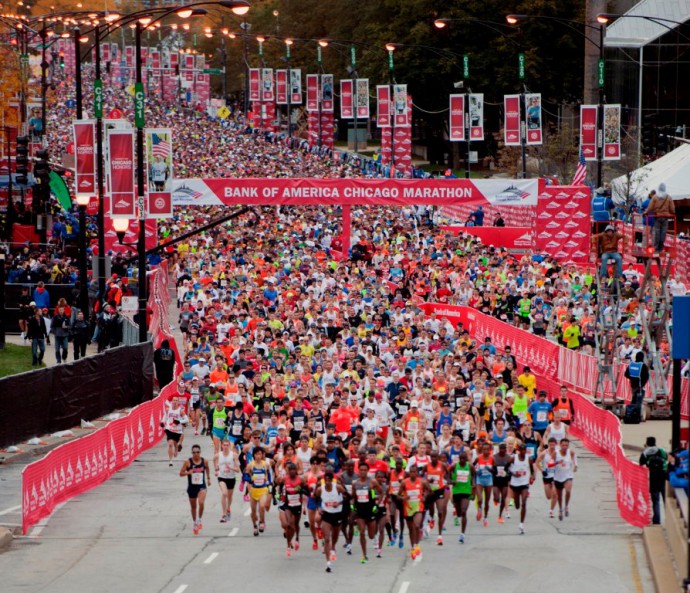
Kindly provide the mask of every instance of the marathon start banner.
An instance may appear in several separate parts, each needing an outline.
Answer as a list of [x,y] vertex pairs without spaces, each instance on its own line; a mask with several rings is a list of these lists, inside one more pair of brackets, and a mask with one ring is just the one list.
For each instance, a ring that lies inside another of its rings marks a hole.
[[482,180],[458,179],[323,179],[301,178],[282,179],[248,178],[239,179],[220,178],[216,179],[181,179],[173,181],[173,206],[244,205],[404,205],[417,204],[447,206],[460,205],[529,206],[536,206],[538,202],[539,180],[486,179]]

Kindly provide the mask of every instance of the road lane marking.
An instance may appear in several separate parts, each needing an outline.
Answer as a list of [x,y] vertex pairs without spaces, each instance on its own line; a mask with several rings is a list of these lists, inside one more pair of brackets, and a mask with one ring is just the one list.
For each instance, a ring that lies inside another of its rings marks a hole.
[[219,555],[219,553],[218,552],[214,552],[210,554],[210,555],[204,562],[205,565],[211,564]]
[[34,538],[40,536],[41,533],[48,524],[50,520],[68,501],[65,501],[55,506],[53,510],[50,515],[44,518],[35,525],[31,531],[29,538]]
[[228,535],[228,537],[235,537],[239,531],[239,529],[238,527],[234,527]]
[[404,581],[401,585],[399,591],[399,593],[407,593],[408,590],[410,585],[410,581]]
[[17,506],[10,507],[1,511],[0,512],[0,516],[9,514],[21,509],[21,505],[17,505]]
[[245,510],[244,515],[246,517],[250,516],[251,512],[251,507],[249,507]]
[[174,593],[184,593],[184,592],[188,587],[188,585],[186,584],[182,584],[184,585],[181,585],[176,589]]

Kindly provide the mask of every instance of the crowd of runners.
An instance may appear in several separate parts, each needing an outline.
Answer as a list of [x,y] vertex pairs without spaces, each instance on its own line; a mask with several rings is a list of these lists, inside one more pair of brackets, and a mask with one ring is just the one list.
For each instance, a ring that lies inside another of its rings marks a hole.
[[[449,521],[460,527],[459,541],[464,543],[470,518],[485,528],[516,515],[518,533],[525,533],[530,486],[541,479],[551,518],[562,520],[569,516],[571,488],[578,462],[567,437],[574,410],[565,389],[559,394],[540,390],[533,372],[517,363],[509,345],[499,352],[489,338],[475,342],[467,330],[433,314],[425,317],[419,305],[425,300],[461,302],[478,290],[497,286],[501,276],[519,277],[527,298],[551,297],[571,275],[555,261],[541,262],[482,245],[469,237],[444,234],[432,228],[427,210],[363,208],[353,211],[355,258],[343,261],[329,249],[340,231],[338,212],[320,208],[264,208],[258,220],[250,215],[180,244],[171,265],[176,283],[184,363],[164,421],[170,465],[184,449],[184,429],[198,437],[179,474],[187,479],[194,534],[200,533],[207,490],[215,480],[221,497],[221,523],[231,520],[234,497],[241,496],[250,503],[253,534],[258,537],[277,513],[285,539],[285,554],[293,556],[305,538],[325,554],[326,570],[331,572],[341,538],[348,555],[359,545],[363,564],[387,546],[407,547],[412,558],[418,558],[425,537],[442,546]],[[178,215],[175,224],[181,232],[218,215],[214,207]],[[518,285],[505,282],[505,294],[515,293]]]

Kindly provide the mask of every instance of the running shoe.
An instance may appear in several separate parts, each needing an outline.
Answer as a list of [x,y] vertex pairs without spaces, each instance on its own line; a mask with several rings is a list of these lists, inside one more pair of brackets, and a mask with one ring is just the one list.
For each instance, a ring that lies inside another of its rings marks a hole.
[[525,533],[524,525],[521,523],[520,522],[519,529],[519,533],[522,535],[526,534]]
[[416,558],[416,549],[413,547],[411,550],[410,555],[412,560],[415,560]]
[[199,431],[197,430],[196,429],[194,435],[197,436],[199,436]]
[[177,451],[180,452],[182,451],[182,444],[178,444],[177,447]]
[[569,511],[568,507],[565,507],[565,517],[569,517]]
[[289,546],[286,550],[286,555],[289,559],[291,557],[292,553],[292,551],[290,547]]
[[429,528],[432,529],[433,529],[435,525],[435,521],[434,518],[431,518],[429,522]]
[[480,510],[478,510],[476,516],[476,520],[479,521],[482,519],[482,511]]
[[439,536],[437,539],[437,545],[442,546],[443,544],[443,540],[442,536]]
[[199,532],[203,529],[203,525],[201,520],[199,518],[198,523],[198,528]]
[[505,516],[506,519],[510,519],[511,517],[511,515],[509,511],[506,511]]
[[422,552],[420,547],[418,543],[416,547],[415,546],[416,552],[416,557],[418,558],[421,556]]
[[389,540],[388,545],[390,547],[394,547],[396,544],[397,534],[393,534],[392,538]]
[[265,531],[265,524],[264,522],[260,522],[259,525],[259,532],[262,533]]
[[376,556],[377,558],[381,558],[382,556],[381,552],[381,548],[377,547],[376,550]]
[[368,563],[368,559],[366,556],[362,558],[360,562],[362,563],[360,564],[364,564]]
[[169,462],[169,467],[173,467],[173,463],[171,462]]
[[328,573],[330,573],[332,572],[332,568],[330,562],[327,562],[326,569],[324,570]]
[[316,551],[317,549],[318,551],[318,543],[315,539],[312,544],[312,550]]
[[244,480],[241,480],[239,487],[239,492],[243,492],[244,490],[245,485]]
[[504,523],[504,519],[503,517],[499,517],[497,521],[499,524],[503,524]]
[[231,510],[228,510],[226,516],[227,521],[229,522],[231,519]]
[[253,534],[256,538],[259,534],[259,531],[256,525],[254,527]]
[[336,552],[333,550],[331,550],[329,558],[331,562],[335,562],[337,559]]
[[562,521],[563,519],[563,512],[561,511],[559,511],[558,516],[559,521]]
[[554,512],[555,511],[551,510],[549,512],[549,518],[554,518]]
[[484,519],[483,524],[484,527],[487,528],[489,524],[488,519]]
[[461,533],[458,539],[458,542],[464,544],[465,542],[465,538],[464,534]]
[[245,492],[244,496],[243,497],[244,502],[249,502],[249,497],[248,493]]
[[404,546],[404,539],[402,534],[401,533],[398,541],[398,545],[399,549],[402,549]]
[[348,555],[352,555],[352,546],[349,542],[347,545],[346,543],[346,552]]
[[226,523],[227,521],[227,515],[223,515],[220,519],[220,523]]
[[458,517],[456,516],[454,519],[454,526],[456,526],[456,527],[460,525],[460,521]]
[[193,531],[194,535],[198,535],[199,533],[199,528],[197,523],[195,522],[193,526]]
[[322,540],[323,538],[323,533],[321,529],[317,529],[317,539]]
[[294,544],[294,550],[299,552],[300,544],[299,540],[296,540]]

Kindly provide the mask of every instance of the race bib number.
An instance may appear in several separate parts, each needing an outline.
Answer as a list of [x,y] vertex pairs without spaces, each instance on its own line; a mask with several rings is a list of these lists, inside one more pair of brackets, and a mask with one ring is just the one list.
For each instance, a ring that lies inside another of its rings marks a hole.
[[297,431],[301,431],[304,426],[304,422],[303,419],[295,419],[294,426],[294,430]]
[[506,475],[506,471],[505,467],[497,467],[497,477],[505,477]]
[[561,409],[559,410],[560,418],[563,419],[567,419],[569,411],[566,409]]
[[540,422],[545,422],[547,419],[547,415],[546,411],[538,411],[537,414],[537,421]]
[[233,425],[232,432],[233,436],[237,436],[241,434],[242,428],[240,425]]
[[254,477],[254,486],[257,487],[262,487],[266,484],[266,479],[264,475],[260,474],[259,474]]
[[288,494],[287,501],[288,499],[288,505],[291,506],[297,506],[299,505],[301,501],[300,496],[299,494]]
[[357,497],[357,502],[361,503],[365,503],[369,502],[369,491],[367,490],[358,490],[356,491]]
[[221,418],[216,418],[214,423],[214,427],[220,429],[224,428],[225,424],[224,420]]
[[457,481],[460,483],[467,483],[469,480],[469,472],[459,472],[457,475]]
[[191,483],[194,485],[202,485],[203,483],[203,473],[195,473],[191,475]]

